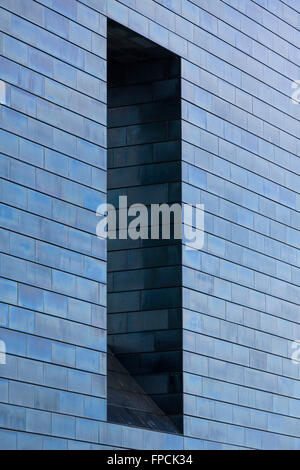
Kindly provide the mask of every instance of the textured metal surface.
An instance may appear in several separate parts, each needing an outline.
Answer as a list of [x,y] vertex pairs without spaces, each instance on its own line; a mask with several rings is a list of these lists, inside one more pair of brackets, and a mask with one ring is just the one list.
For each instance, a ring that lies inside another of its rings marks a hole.
[[108,54],[110,59],[122,64],[141,62],[147,60],[170,58],[170,53],[168,50],[163,48],[156,43],[151,41],[131,30],[113,21],[109,20],[108,23],[108,33],[107,37],[108,43]]
[[145,392],[135,380],[122,365],[108,347],[107,363],[108,383],[108,418],[112,422],[136,426],[169,432],[177,433],[177,429],[170,419],[166,416],[150,397]]
[[[181,201],[181,112],[180,61],[176,55],[168,53],[158,45],[149,48],[146,41],[122,26],[109,21],[108,26],[109,46],[108,53],[108,201],[118,207],[118,196],[128,196],[128,204],[143,203],[150,209],[150,203],[167,204]],[[152,240],[150,230],[147,239],[108,240],[108,342],[117,356],[135,379],[177,426],[178,431],[182,431],[183,411],[182,376],[182,360],[181,262],[181,240]],[[154,415],[152,422],[143,418],[144,424],[165,431],[165,424]],[[114,57],[119,43],[122,62]],[[115,408],[113,410],[112,421],[118,421]],[[124,412],[119,417],[123,423]]]
[[[300,449],[300,402],[299,367],[291,361],[292,343],[300,338],[299,213],[299,134],[300,106],[292,103],[293,80],[299,79],[300,11],[297,0],[155,0],[38,0],[0,0],[0,79],[7,83],[0,114],[1,229],[0,338],[7,344],[7,365],[0,365],[0,446],[4,448],[112,448]],[[182,63],[182,201],[205,203],[206,213],[206,242],[202,252],[182,251],[184,436],[106,422],[106,245],[95,237],[95,208],[106,199],[106,21],[109,17],[180,56]]]

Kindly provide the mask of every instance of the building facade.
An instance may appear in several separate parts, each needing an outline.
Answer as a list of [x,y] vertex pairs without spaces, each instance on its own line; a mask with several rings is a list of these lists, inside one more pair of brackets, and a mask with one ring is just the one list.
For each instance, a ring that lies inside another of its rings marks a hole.
[[[0,0],[0,302],[0,449],[300,449],[300,333],[300,125],[300,6],[298,0]],[[125,193],[133,203],[202,203],[205,211],[205,242],[202,250],[191,249],[184,243],[111,243],[96,236],[98,206]],[[123,373],[126,392],[116,385]]]

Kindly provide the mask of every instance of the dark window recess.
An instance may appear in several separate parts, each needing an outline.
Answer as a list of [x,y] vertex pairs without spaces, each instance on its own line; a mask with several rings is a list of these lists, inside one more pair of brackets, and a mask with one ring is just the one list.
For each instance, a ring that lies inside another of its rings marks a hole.
[[[173,432],[182,432],[183,391],[182,378],[182,326],[181,291],[182,280],[181,267],[182,261],[181,240],[168,240],[118,240],[108,240],[108,419],[115,422]],[[116,206],[119,196],[128,196],[128,206],[134,203],[156,204],[181,202],[181,72],[180,59],[168,51],[113,21],[108,21],[108,201]]]

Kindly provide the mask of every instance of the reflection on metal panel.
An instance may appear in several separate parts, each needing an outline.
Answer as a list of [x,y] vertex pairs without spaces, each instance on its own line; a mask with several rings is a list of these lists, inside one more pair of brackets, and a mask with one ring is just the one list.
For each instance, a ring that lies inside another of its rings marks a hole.
[[153,429],[158,429],[162,431],[178,433],[175,426],[172,422],[145,392],[122,365],[110,349],[108,349],[108,387],[109,391],[108,395],[109,399],[108,404],[108,419],[113,422],[117,422],[123,424],[145,427]]

